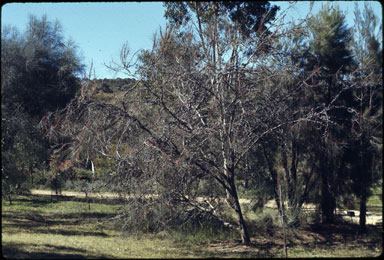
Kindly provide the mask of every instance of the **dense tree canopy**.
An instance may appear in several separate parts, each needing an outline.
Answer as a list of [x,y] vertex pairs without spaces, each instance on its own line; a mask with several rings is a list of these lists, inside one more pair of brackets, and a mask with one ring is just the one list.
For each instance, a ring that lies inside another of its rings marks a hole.
[[319,68],[319,75],[315,80],[318,85],[316,93],[313,97],[312,102],[326,106],[335,105],[336,109],[330,113],[332,120],[335,124],[326,126],[326,134],[322,137],[318,133],[317,136],[321,137],[318,142],[321,144],[318,148],[316,157],[319,162],[319,176],[321,176],[321,203],[323,222],[333,222],[333,213],[336,207],[336,202],[338,179],[337,175],[342,164],[343,145],[346,139],[346,133],[350,125],[350,120],[351,116],[348,112],[346,108],[351,106],[353,101],[350,89],[346,90],[342,80],[347,75],[352,72],[352,68],[355,67],[351,51],[348,47],[352,35],[350,29],[346,27],[345,16],[339,8],[329,5],[324,5],[317,15],[309,19],[308,24],[310,34],[310,38],[308,42],[308,56],[306,64],[310,69]]
[[49,154],[47,143],[43,139],[42,133],[36,128],[39,121],[47,112],[51,112],[64,107],[73,98],[80,87],[79,76],[83,69],[77,54],[77,49],[73,42],[64,40],[61,26],[59,22],[51,23],[45,15],[39,19],[34,16],[30,16],[25,32],[21,33],[11,26],[3,26],[1,40],[1,76],[2,144],[2,177],[3,191],[7,193],[14,191],[32,177],[33,169],[41,166],[48,160]]
[[59,22],[51,23],[45,15],[41,19],[31,16],[25,32],[21,34],[14,28],[7,26],[2,30],[2,41],[1,50],[2,104],[9,107],[21,105],[26,112],[33,116],[42,116],[49,111],[54,111],[58,108],[64,107],[80,87],[80,83],[77,77],[82,72],[83,68],[77,55],[76,48],[73,42],[64,40],[61,26]]

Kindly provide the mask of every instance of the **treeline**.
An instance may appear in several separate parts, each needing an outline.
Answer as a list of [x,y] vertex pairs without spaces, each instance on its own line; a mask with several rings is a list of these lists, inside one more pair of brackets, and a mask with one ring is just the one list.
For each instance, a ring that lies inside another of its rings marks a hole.
[[75,44],[63,38],[61,23],[48,21],[46,16],[39,18],[30,16],[24,32],[20,33],[16,28],[10,25],[3,25],[1,36],[1,104],[2,121],[1,125],[2,179],[2,198],[7,197],[11,202],[11,194],[28,190],[32,185],[41,181],[37,172],[46,170],[49,162],[50,152],[50,144],[44,137],[45,135],[36,127],[42,117],[59,109],[63,109],[76,94],[80,87],[80,77],[84,70],[84,66],[79,59]]
[[[51,166],[51,178],[60,174],[88,169],[89,191],[104,189],[127,195],[129,210],[120,216],[126,220],[125,226],[132,230],[145,227],[154,232],[172,226],[179,226],[207,215],[228,225],[222,211],[224,203],[234,210],[243,243],[250,244],[250,236],[239,198],[245,195],[252,197],[262,207],[265,201],[272,198],[276,201],[279,213],[285,225],[292,228],[300,225],[301,210],[304,203],[312,202],[318,205],[323,224],[335,222],[335,207],[348,207],[353,197],[359,202],[361,230],[365,229],[366,202],[372,186],[382,179],[382,50],[381,28],[377,28],[377,18],[367,4],[362,12],[355,8],[355,28],[348,28],[345,23],[345,16],[337,6],[324,5],[317,15],[310,15],[299,23],[286,23],[277,16],[280,7],[266,2],[167,2],[165,16],[169,23],[155,34],[152,50],[144,50],[132,58],[126,44],[121,51],[121,64],[111,69],[120,70],[138,80],[84,80],[82,84],[74,80],[68,89],[60,76],[52,76],[56,83],[44,79],[36,93],[54,84],[62,91],[68,90],[74,98],[65,100],[66,106],[61,105],[41,111],[39,128],[46,137],[44,149],[51,145],[48,160]],[[18,131],[2,131],[2,141],[7,144],[2,151],[8,156],[3,168],[7,173],[2,181],[7,194],[27,180],[26,172],[32,175],[32,161],[39,162],[25,155],[31,148],[20,145],[20,140],[30,138],[28,134]],[[14,65],[2,65],[2,89],[13,89],[20,80]],[[21,110],[6,117],[8,126],[16,128],[20,120],[11,121],[24,115],[34,116],[34,112]],[[14,39],[7,34],[2,37],[2,54],[14,62],[12,48],[6,48]],[[49,66],[58,69],[49,73],[61,75],[60,66]],[[43,17],[39,26],[51,26]],[[18,95],[26,92],[28,88],[21,85]],[[72,70],[67,76],[76,75],[77,70]],[[17,101],[23,109],[27,102]],[[26,158],[23,164],[15,158]],[[11,80],[3,82],[3,74]],[[36,95],[35,102],[45,95]],[[12,100],[12,95],[7,95],[5,99]],[[11,159],[17,146],[18,153]],[[46,67],[42,61],[39,66]]]

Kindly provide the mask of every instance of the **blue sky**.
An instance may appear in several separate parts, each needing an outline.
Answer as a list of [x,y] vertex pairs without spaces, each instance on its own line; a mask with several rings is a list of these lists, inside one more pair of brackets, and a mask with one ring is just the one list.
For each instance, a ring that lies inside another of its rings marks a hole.
[[[164,17],[164,8],[161,2],[105,2],[59,3],[9,3],[2,6],[1,13],[1,22],[2,26],[6,24],[15,25],[22,33],[28,21],[29,13],[40,17],[45,13],[50,21],[59,20],[63,27],[64,35],[67,39],[71,39],[78,45],[80,54],[84,62],[88,67],[92,59],[94,65],[96,78],[105,78],[126,77],[123,75],[114,73],[105,68],[104,63],[109,64],[112,59],[118,62],[119,51],[125,41],[127,41],[132,53],[142,48],[147,49],[151,48],[152,44],[153,35],[160,27],[165,25],[166,21]],[[304,1],[296,4],[294,8],[289,12],[289,16],[296,18],[304,18],[309,10],[309,1]],[[347,22],[349,26],[353,26],[353,19],[354,1],[339,1],[337,2],[343,11],[347,11]],[[369,1],[376,13],[382,21],[382,7],[379,1]],[[313,8],[312,13],[316,13],[321,7],[322,1],[316,1]],[[273,2],[283,9],[288,6],[288,2]],[[356,2],[363,8],[363,1]]]

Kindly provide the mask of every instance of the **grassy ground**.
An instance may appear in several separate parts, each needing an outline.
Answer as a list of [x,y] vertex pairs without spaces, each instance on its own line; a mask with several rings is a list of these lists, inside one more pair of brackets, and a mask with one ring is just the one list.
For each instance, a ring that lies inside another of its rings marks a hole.
[[377,212],[382,212],[383,203],[382,198],[383,200],[382,190],[382,186],[376,186],[371,189],[372,194],[369,198],[367,202],[367,207],[368,211]]
[[[90,210],[85,200],[68,196],[57,201],[51,200],[50,196],[34,195],[16,197],[11,207],[7,201],[2,201],[2,253],[7,258],[52,258],[56,259],[107,258],[169,258],[214,257],[221,258],[228,257],[232,258],[245,257],[284,257],[283,250],[283,236],[281,230],[272,224],[268,225],[262,224],[267,220],[273,218],[273,213],[265,212],[249,223],[252,235],[252,247],[242,246],[237,233],[212,230],[207,227],[203,230],[194,230],[187,234],[177,231],[168,233],[164,232],[156,235],[150,234],[123,234],[111,224],[106,224],[105,220],[114,216],[121,206],[117,200],[100,200],[91,204]],[[382,253],[382,228],[369,226],[367,234],[356,234],[356,225],[346,224],[338,225],[307,225],[298,230],[289,232],[288,240],[289,244],[288,251],[289,257],[368,257],[377,256]]]

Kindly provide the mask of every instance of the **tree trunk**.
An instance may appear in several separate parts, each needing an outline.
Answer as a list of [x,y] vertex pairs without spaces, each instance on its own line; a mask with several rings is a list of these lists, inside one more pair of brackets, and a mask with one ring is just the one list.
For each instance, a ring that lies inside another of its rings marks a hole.
[[370,193],[370,188],[372,184],[372,176],[374,164],[374,155],[369,152],[369,148],[365,148],[370,146],[366,140],[361,136],[360,139],[360,147],[359,157],[360,165],[359,170],[361,177],[360,181],[362,186],[361,188],[360,205],[360,210],[359,223],[361,231],[366,231],[366,217],[367,209],[366,205],[368,197]]
[[240,204],[238,198],[236,198],[235,201],[235,210],[238,216],[238,220],[240,233],[241,237],[242,243],[248,246],[251,244],[250,238],[247,226],[242,213]]
[[336,202],[331,193],[329,189],[328,181],[328,177],[326,172],[322,171],[321,194],[321,203],[322,219],[322,223],[327,224],[333,223],[334,217],[334,210]]
[[31,184],[34,185],[34,178],[33,169],[31,165],[29,168],[29,173],[31,177]]
[[332,171],[331,167],[332,168],[327,161],[327,158],[324,157],[320,162],[321,172],[320,171],[321,177],[321,201],[322,223],[327,224],[333,223],[334,219],[334,210],[336,205],[336,201],[332,193],[331,193],[329,181],[329,175]]
[[250,238],[246,224],[242,216],[241,216],[239,220],[240,230],[241,237],[242,241],[243,244],[249,246],[251,243]]
[[[281,151],[283,167],[285,171],[285,186],[288,188],[287,193],[288,199],[288,203],[289,211],[288,209],[289,218],[291,219],[289,225],[292,226],[298,226],[300,223],[300,212],[301,210],[298,205],[299,198],[298,197],[299,195],[297,191],[297,180],[296,165],[297,161],[296,150],[294,142],[292,140],[292,146],[291,151],[292,155],[291,162],[291,167],[289,167],[288,162],[288,157],[287,155],[286,146],[283,146],[282,153]],[[284,223],[288,224],[287,221]],[[280,184],[281,186],[281,181]]]
[[366,214],[367,210],[366,206],[367,198],[367,193],[365,192],[364,191],[360,200],[360,213],[359,218],[360,230],[362,231],[366,231]]
[[[372,181],[370,177],[371,175],[370,168],[370,164],[369,162],[371,158],[365,154],[361,151],[360,150],[359,167],[359,171],[361,176],[360,181],[361,185],[362,185],[361,189],[360,202],[360,211],[359,220],[360,230],[362,231],[366,231],[366,213],[367,211],[366,204],[369,192],[370,184],[371,186]],[[362,141],[360,141],[360,147],[363,147]]]
[[242,243],[247,246],[250,245],[251,241],[250,242],[250,237],[246,223],[243,216],[238,196],[235,184],[233,178],[230,184],[231,191],[227,191],[227,201],[230,206],[234,209],[237,214],[238,220],[239,229],[241,237]]
[[274,163],[273,162],[267,154],[266,150],[264,146],[262,146],[263,148],[263,154],[265,159],[267,163],[268,169],[270,173],[273,182],[274,188],[274,190],[273,188],[275,200],[279,214],[284,217],[284,223],[286,223],[286,217],[283,211],[283,209],[280,205],[280,200],[279,191],[278,193],[279,186],[277,178],[277,173],[274,167]]

